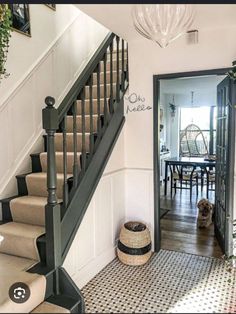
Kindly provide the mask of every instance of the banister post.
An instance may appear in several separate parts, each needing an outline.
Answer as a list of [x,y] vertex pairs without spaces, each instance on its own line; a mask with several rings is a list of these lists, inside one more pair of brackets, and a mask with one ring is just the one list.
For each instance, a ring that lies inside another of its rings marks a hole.
[[59,127],[59,123],[58,110],[54,107],[55,103],[55,99],[49,96],[45,98],[46,108],[42,110],[43,120],[43,127],[47,134],[47,189],[48,193],[47,204],[45,207],[45,218],[46,240],[46,263],[49,268],[54,269],[61,265],[61,219],[60,206],[57,201],[57,197],[56,193],[57,185],[56,162],[55,149],[55,133]]

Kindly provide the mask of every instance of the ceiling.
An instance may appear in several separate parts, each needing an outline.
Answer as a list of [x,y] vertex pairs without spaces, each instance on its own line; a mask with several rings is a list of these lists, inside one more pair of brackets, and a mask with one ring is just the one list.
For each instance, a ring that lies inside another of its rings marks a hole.
[[193,106],[209,106],[216,105],[216,97],[217,85],[223,80],[225,76],[221,76],[211,75],[213,76],[195,77],[180,79],[161,80],[161,94],[167,97],[167,101],[172,100],[174,94],[175,100],[176,105],[182,107],[191,105],[191,92],[194,91],[193,102]]
[[[96,5],[79,5],[78,3],[77,7],[82,11],[92,17],[99,22],[109,29],[125,39],[126,40],[133,40],[141,38],[141,36],[134,29],[132,21],[131,14],[132,5],[117,5],[113,4],[105,5],[100,4]],[[208,5],[204,4],[203,5],[197,4],[198,5],[193,5],[195,13],[195,19],[191,29],[197,29],[200,31],[204,29],[214,29],[227,27],[232,26],[236,26],[236,4],[229,5],[229,4],[224,5],[222,4],[217,5],[215,4]]]

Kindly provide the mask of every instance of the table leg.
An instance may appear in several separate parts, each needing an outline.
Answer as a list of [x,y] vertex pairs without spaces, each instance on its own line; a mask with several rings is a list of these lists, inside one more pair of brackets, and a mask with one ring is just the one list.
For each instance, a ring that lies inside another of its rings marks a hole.
[[207,200],[209,197],[209,173],[207,170]]
[[165,181],[164,194],[167,195],[167,189],[168,175],[168,165],[166,161],[165,163]]

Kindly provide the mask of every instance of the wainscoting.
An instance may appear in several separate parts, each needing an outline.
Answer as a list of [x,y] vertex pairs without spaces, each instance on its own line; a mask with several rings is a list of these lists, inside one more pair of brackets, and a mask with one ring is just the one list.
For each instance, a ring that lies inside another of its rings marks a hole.
[[67,257],[65,261],[64,266],[79,287],[82,287],[113,259],[115,258],[115,254],[116,240],[118,239],[120,227],[125,220],[124,177],[124,170],[119,170],[115,172],[109,173],[103,176],[98,186],[87,211],[74,241]]
[[153,240],[154,238],[154,207],[153,184],[153,169],[127,168],[125,170],[125,188],[126,210],[126,220],[137,220],[143,222],[149,226],[151,232],[152,242],[154,244]]

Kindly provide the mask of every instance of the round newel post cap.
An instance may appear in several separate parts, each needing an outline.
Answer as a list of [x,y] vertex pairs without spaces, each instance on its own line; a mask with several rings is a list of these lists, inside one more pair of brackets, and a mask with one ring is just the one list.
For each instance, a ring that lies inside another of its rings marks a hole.
[[48,95],[45,99],[45,102],[48,107],[53,107],[55,104],[55,99],[53,97],[49,96]]

